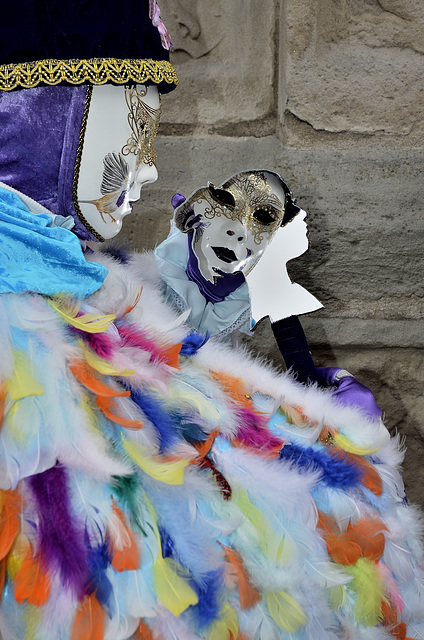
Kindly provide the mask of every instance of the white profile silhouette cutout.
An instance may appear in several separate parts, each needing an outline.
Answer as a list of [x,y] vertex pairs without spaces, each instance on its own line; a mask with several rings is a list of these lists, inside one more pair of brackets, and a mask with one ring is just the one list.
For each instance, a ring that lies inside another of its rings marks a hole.
[[251,309],[252,326],[268,315],[272,323],[293,315],[299,315],[317,310],[323,307],[320,301],[302,286],[291,281],[287,269],[287,263],[291,260],[302,255],[307,251],[309,244],[307,235],[306,212],[302,210],[286,225],[277,231],[258,262],[254,267],[245,277],[249,290]]

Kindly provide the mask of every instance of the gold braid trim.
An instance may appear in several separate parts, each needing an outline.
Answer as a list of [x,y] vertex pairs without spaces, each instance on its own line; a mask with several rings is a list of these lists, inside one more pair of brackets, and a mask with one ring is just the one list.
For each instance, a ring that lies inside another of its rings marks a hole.
[[30,88],[35,87],[42,83],[49,85],[56,85],[64,82],[74,85],[87,84],[100,85],[110,82],[121,85],[130,82],[141,84],[152,82],[156,84],[163,82],[178,85],[178,78],[174,68],[171,63],[167,61],[119,59],[109,58],[91,58],[93,59],[69,60],[56,60],[52,59],[33,62],[12,64],[0,65],[0,90],[10,91],[19,88]]

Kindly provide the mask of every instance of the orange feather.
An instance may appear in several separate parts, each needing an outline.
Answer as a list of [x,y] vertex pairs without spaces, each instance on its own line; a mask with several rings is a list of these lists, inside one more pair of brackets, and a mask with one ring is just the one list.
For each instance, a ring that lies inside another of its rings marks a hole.
[[50,580],[48,575],[45,571],[40,560],[39,556],[33,556],[32,549],[30,549],[25,557],[19,570],[14,579],[15,593],[15,598],[17,602],[22,603],[26,602],[37,606],[41,606],[47,601],[50,591]]
[[377,519],[360,519],[354,524],[349,523],[347,531],[351,540],[357,543],[361,549],[361,555],[375,562],[379,561],[384,553],[385,541],[385,537],[382,531],[387,529],[383,522]]
[[234,401],[244,405],[249,403],[250,396],[243,384],[242,380],[231,376],[222,374],[223,373],[212,372],[213,377],[217,380],[228,394],[232,397]]
[[[135,639],[133,640],[155,640],[152,632],[148,626],[141,620],[140,619],[140,623],[135,633]],[[156,635],[156,640],[161,640],[157,637]]]
[[131,312],[137,305],[140,300],[142,293],[143,289],[142,285],[133,303],[129,306],[127,308],[123,314],[123,316],[124,316]]
[[98,395],[96,398],[97,404],[106,417],[117,424],[127,429],[136,430],[142,429],[144,425],[142,421],[137,420],[133,420],[119,416],[113,411],[116,409],[116,405],[113,399],[108,397]]
[[179,355],[182,347],[182,343],[178,343],[170,347],[165,348],[161,356],[165,364],[166,364],[174,368],[180,368],[179,361]]
[[96,395],[106,397],[121,397],[130,395],[130,391],[120,392],[109,387],[96,376],[92,367],[82,360],[77,359],[70,362],[70,370],[78,381],[89,390]]
[[104,634],[104,623],[105,613],[94,594],[86,595],[78,607],[77,613],[73,624],[71,640],[103,640]]
[[338,458],[345,460],[358,468],[361,473],[361,484],[365,487],[372,491],[375,495],[380,496],[383,490],[381,477],[375,467],[369,462],[364,457],[340,450],[334,447],[329,447],[329,453]]
[[126,570],[137,570],[139,567],[139,561],[140,559],[138,546],[132,532],[126,524],[124,515],[120,509],[113,502],[113,510],[119,519],[124,532],[125,542],[122,546],[122,549],[117,549],[114,554],[112,561],[112,566],[115,571],[120,572]]
[[0,506],[1,510],[0,521],[0,560],[2,560],[9,552],[19,532],[20,524],[19,515],[22,505],[22,499],[17,490],[10,490],[6,491],[0,491]]
[[223,545],[226,558],[228,563],[227,568],[227,574],[233,577],[238,585],[240,605],[242,609],[247,609],[260,601],[262,596],[256,588],[251,585],[249,577],[245,568],[241,557],[238,552]]
[[319,512],[319,517],[318,526],[324,533],[324,537],[329,555],[337,563],[347,565],[351,565],[356,564],[357,560],[361,557],[361,548],[356,542],[351,540],[347,532],[339,532],[337,523],[334,518],[323,512]]

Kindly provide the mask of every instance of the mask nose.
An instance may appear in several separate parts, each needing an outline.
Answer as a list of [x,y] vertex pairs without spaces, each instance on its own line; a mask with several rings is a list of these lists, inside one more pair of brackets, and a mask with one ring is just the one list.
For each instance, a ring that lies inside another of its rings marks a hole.
[[141,186],[146,184],[153,183],[158,179],[158,172],[155,164],[149,165],[142,162],[137,172],[136,179],[135,181]]
[[225,228],[225,233],[229,240],[231,244],[235,244],[238,245],[242,243],[246,242],[247,236],[245,227],[241,223],[237,221],[231,221],[225,225],[226,229]]

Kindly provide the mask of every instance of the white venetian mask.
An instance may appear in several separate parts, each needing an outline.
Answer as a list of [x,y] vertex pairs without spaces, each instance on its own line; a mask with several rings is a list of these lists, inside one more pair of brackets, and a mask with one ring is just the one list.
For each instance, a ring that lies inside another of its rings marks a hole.
[[123,218],[132,211],[132,203],[139,199],[143,185],[156,181],[158,175],[155,162],[156,156],[153,146],[153,141],[158,129],[160,116],[160,98],[157,87],[139,85],[130,87],[107,85],[93,87],[84,137],[80,168],[76,189],[76,198],[80,211],[78,212],[85,226],[100,239],[109,239],[118,234],[121,229]]

